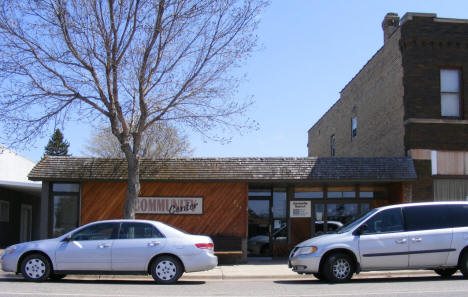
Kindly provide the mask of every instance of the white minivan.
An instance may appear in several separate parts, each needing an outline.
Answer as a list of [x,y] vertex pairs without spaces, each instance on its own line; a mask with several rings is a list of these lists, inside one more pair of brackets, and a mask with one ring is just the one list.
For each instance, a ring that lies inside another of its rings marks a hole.
[[335,233],[315,237],[300,243],[291,251],[289,258],[289,266],[294,271],[301,274],[312,274],[319,279],[331,282],[343,282],[349,280],[353,274],[362,271],[411,269],[430,269],[444,277],[451,277],[459,268],[464,276],[468,278],[468,202],[429,202],[392,205],[373,209],[358,219],[344,226]]

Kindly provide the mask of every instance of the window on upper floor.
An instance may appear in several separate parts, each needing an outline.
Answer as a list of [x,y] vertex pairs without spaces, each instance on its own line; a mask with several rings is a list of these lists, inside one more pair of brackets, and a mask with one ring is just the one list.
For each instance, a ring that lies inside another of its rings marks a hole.
[[351,140],[355,139],[357,136],[357,117],[353,117],[351,120]]
[[441,115],[444,117],[460,117],[460,80],[461,76],[460,74],[460,70],[456,69],[441,69],[440,72],[441,99]]
[[330,149],[331,153],[330,153],[332,157],[335,156],[335,135],[332,135],[330,139]]

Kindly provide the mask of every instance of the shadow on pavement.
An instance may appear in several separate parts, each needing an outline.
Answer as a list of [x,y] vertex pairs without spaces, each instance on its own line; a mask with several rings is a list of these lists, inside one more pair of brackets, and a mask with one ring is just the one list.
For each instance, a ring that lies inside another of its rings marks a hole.
[[[463,276],[454,276],[450,278],[445,278],[434,276],[417,276],[413,277],[383,277],[377,278],[379,277],[367,278],[354,278],[344,284],[354,284],[377,283],[386,283],[409,282],[414,282],[437,281],[460,280],[464,280]],[[341,283],[330,284],[324,281],[322,281],[315,279],[310,280],[284,280],[274,281],[274,283],[288,285],[317,284],[336,285],[340,285]]]

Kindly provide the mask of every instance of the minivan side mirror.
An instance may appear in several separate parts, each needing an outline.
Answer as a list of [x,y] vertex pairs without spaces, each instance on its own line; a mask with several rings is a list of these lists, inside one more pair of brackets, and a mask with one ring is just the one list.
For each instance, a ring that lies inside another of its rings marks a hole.
[[62,241],[67,242],[71,241],[71,234],[70,234],[66,236]]
[[367,232],[368,230],[369,229],[367,224],[362,224],[360,227],[355,230],[354,235],[359,236]]

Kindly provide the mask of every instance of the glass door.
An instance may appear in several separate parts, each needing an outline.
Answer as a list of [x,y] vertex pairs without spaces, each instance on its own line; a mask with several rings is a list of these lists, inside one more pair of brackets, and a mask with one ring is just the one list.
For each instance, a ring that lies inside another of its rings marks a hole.
[[271,217],[271,198],[261,197],[263,198],[257,197],[253,198],[249,197],[248,206],[248,256],[253,257],[271,257],[271,234],[272,230]]

